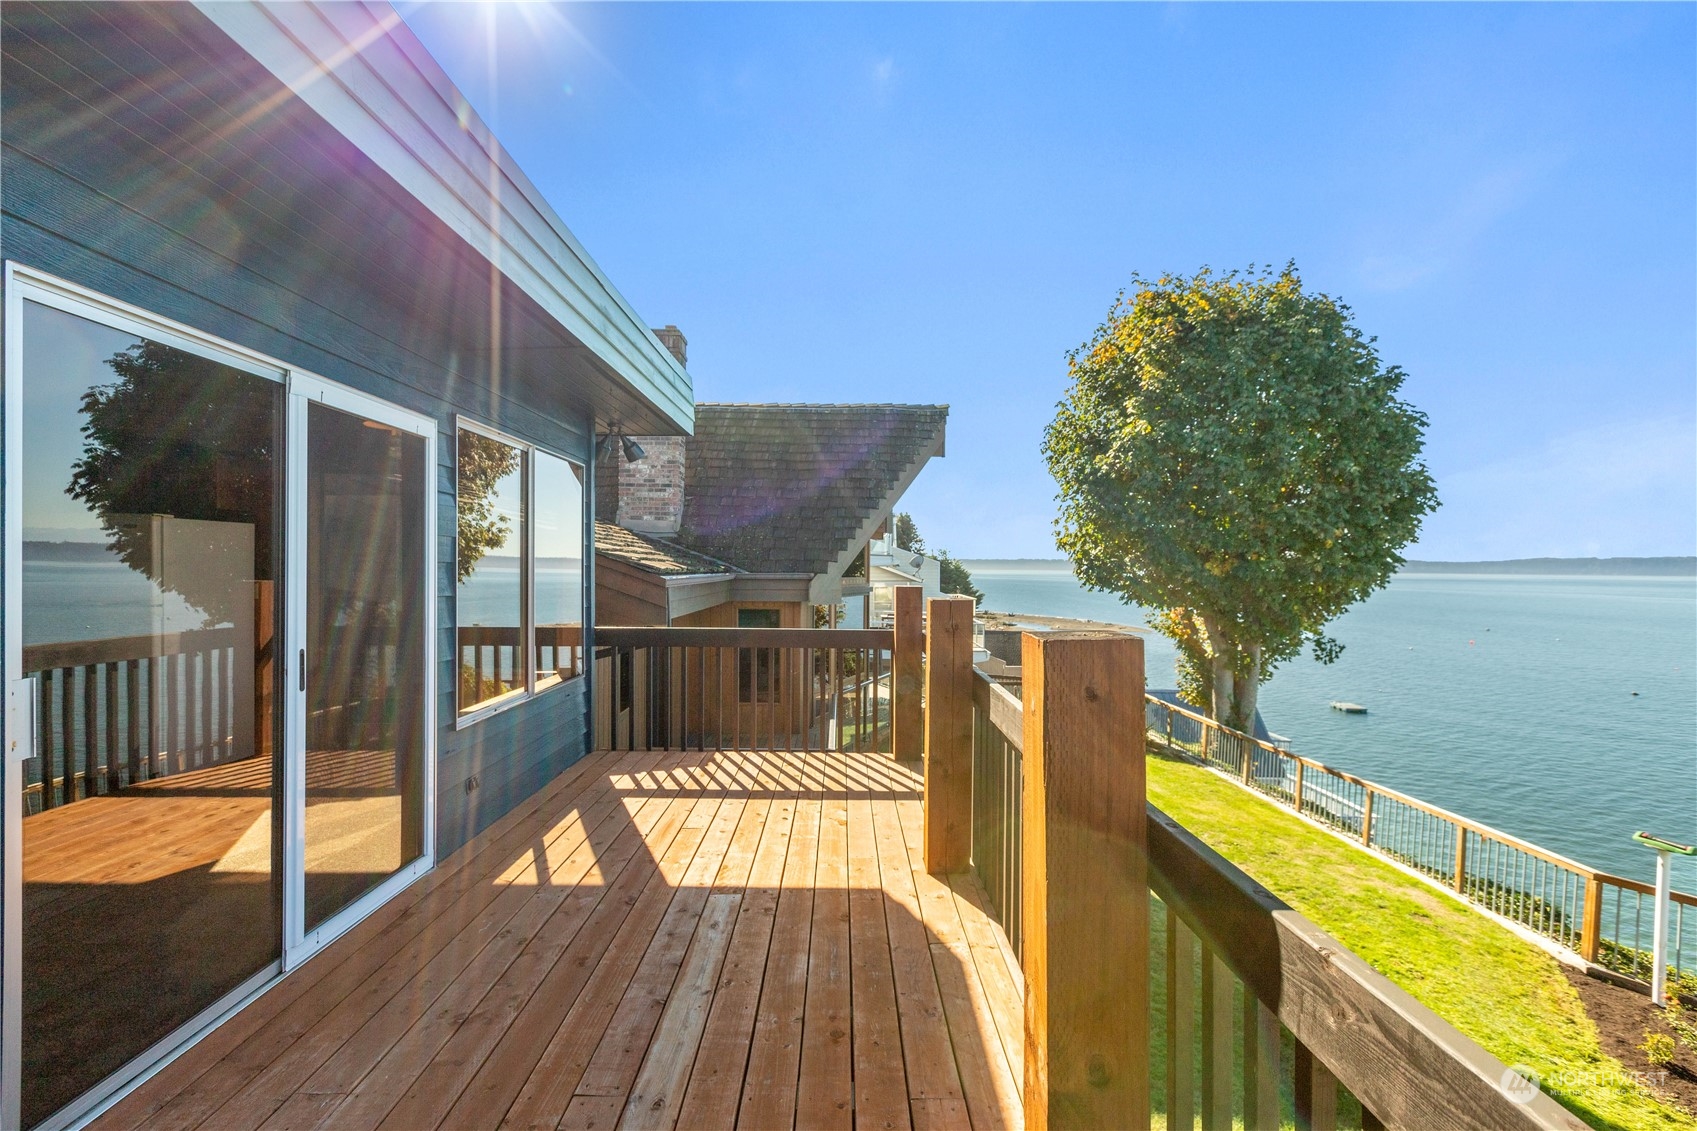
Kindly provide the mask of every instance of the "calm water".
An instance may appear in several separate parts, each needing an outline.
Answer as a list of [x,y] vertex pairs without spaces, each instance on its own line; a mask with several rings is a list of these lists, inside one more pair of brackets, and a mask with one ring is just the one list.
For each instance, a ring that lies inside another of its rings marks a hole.
[[[1693,579],[1405,574],[1336,621],[1329,631],[1347,646],[1342,658],[1329,668],[1305,656],[1282,665],[1261,692],[1260,708],[1270,730],[1288,738],[1293,749],[1602,868],[1647,880],[1653,877],[1653,854],[1626,840],[1639,827],[1689,843],[1697,840],[1697,586]],[[1143,624],[1142,611],[1080,586],[1064,564],[968,562],[988,609]],[[1173,687],[1173,648],[1162,636],[1150,634],[1146,652],[1150,687]],[[1697,891],[1697,860],[1675,860],[1675,886]],[[1352,700],[1370,707],[1364,716],[1331,711],[1332,700]]]

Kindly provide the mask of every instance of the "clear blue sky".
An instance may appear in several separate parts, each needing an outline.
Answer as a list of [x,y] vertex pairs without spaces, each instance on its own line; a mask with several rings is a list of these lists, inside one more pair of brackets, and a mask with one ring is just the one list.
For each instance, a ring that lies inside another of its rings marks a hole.
[[1406,397],[1430,415],[1427,455],[1444,503],[1409,556],[1444,559],[1697,553],[1697,6],[1684,5],[1206,5],[447,4],[403,7],[408,21],[638,312],[685,330],[698,400],[943,402],[951,405],[947,458],[932,463],[906,500],[930,543],[966,557],[1052,557],[1053,490],[1037,446],[1065,384],[1065,353],[1089,335],[1129,275],[1296,260],[1307,284],[1345,299],[1388,360],[1407,369]]

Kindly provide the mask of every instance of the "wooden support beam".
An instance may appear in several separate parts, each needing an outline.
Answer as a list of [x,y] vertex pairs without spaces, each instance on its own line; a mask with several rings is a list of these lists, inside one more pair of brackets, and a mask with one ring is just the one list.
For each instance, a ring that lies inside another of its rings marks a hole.
[[965,871],[970,865],[971,839],[972,689],[973,615],[976,603],[969,597],[932,598],[927,604],[926,719],[924,761],[924,837],[926,869],[934,875]]
[[923,589],[919,585],[894,587],[895,616],[892,682],[893,710],[893,756],[899,760],[920,760],[924,754],[924,717],[922,708],[924,631],[923,618]]
[[1149,1036],[1149,900],[1145,830],[1144,670],[1142,641],[1127,634],[1073,633],[1023,637],[1023,954],[1025,981],[1024,1117],[1032,1129],[1146,1127],[1150,1120]]

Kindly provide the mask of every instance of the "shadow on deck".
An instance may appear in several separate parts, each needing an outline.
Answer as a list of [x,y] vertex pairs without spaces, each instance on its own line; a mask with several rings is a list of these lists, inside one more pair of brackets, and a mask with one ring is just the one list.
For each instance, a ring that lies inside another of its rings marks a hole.
[[589,756],[126,1097],[94,1125],[103,1128],[878,1127],[993,1127],[1019,1125],[1022,1027],[1018,968],[971,877],[938,880],[923,870],[920,776],[879,754],[636,752]]

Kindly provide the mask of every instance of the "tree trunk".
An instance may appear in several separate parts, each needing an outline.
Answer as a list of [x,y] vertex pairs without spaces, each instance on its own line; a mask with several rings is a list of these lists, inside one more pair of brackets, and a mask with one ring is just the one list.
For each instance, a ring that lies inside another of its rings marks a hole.
[[1217,618],[1204,613],[1201,618],[1208,643],[1212,698],[1210,716],[1224,726],[1247,733],[1252,733],[1257,705],[1261,650],[1258,645],[1244,650],[1227,637]]
[[1245,671],[1234,673],[1233,688],[1233,714],[1236,721],[1226,724],[1245,733],[1253,735],[1258,703],[1260,648],[1254,647],[1246,650],[1247,654],[1242,657],[1246,667]]

